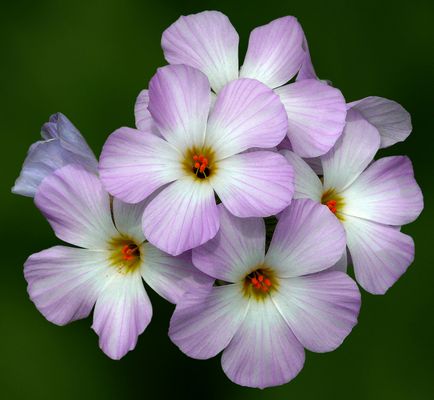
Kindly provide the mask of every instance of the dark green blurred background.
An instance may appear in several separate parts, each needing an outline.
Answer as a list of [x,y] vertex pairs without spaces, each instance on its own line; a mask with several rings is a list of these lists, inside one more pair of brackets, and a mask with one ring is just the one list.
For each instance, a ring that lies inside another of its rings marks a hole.
[[[117,399],[121,398],[278,399],[434,399],[433,312],[434,308],[433,221],[434,186],[433,181],[433,60],[433,1],[368,1],[356,2],[332,1],[250,1],[245,7],[234,1],[27,1],[2,2],[0,16],[1,59],[0,63],[1,167],[1,256],[0,397],[4,399]],[[307,35],[315,67],[320,77],[331,79],[350,101],[370,95],[377,95],[394,99],[406,107],[412,115],[414,130],[407,142],[386,150],[383,154],[407,154],[413,159],[416,175],[425,195],[425,209],[418,221],[404,228],[416,240],[416,261],[401,280],[383,297],[363,293],[364,300],[358,326],[337,351],[327,354],[308,354],[305,367],[296,379],[287,385],[262,391],[238,387],[225,378],[217,358],[206,361],[191,360],[179,352],[165,334],[173,307],[151,294],[154,307],[154,320],[139,340],[136,350],[119,362],[108,359],[98,348],[97,337],[90,328],[90,318],[61,328],[46,322],[28,298],[21,268],[27,256],[59,242],[30,199],[11,195],[10,191],[29,145],[39,138],[40,127],[52,113],[60,111],[67,115],[85,136],[97,154],[109,133],[121,126],[133,126],[133,106],[136,95],[146,85],[156,68],[164,64],[160,41],[162,31],[180,15],[205,9],[219,9],[228,15],[240,34],[242,55],[245,50],[250,29],[284,15],[298,16]]]

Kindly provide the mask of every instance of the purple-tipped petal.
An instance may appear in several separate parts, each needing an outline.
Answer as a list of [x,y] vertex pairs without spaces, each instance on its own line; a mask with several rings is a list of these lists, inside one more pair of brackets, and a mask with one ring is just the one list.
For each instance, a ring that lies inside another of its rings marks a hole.
[[49,122],[42,127],[41,134],[44,140],[34,143],[29,149],[21,171],[12,190],[13,193],[34,198],[37,189],[44,178],[63,166],[70,164],[76,164],[81,165],[90,171],[96,173],[97,171],[97,161],[93,153],[80,133],[63,114],[58,113],[51,116]]
[[283,210],[291,201],[294,192],[293,175],[293,170],[291,166],[282,155],[268,151],[256,151],[233,156],[219,162],[216,174],[212,179],[211,183],[225,207],[233,214],[239,217],[264,217],[274,215]]
[[136,271],[125,274],[113,272],[110,280],[104,288],[96,303],[92,328],[99,335],[99,345],[106,355],[113,359],[117,360],[121,358],[129,351],[134,349],[136,345],[138,337],[145,329],[151,320],[152,314],[152,307],[139,273]]
[[146,208],[143,217],[143,228],[146,238],[154,245],[160,249],[172,255],[178,255],[185,251],[203,244],[215,236],[219,227],[218,210],[216,204],[212,187],[205,182],[201,182],[197,179],[186,177],[171,184],[157,195]]
[[316,157],[325,153],[334,145],[341,134],[345,125],[346,109],[345,100],[340,91],[319,81],[313,79],[300,81],[276,89],[285,107],[288,117],[288,136],[291,142],[294,152],[303,157]]
[[206,76],[197,69],[184,65],[169,65],[158,69],[149,84],[149,104],[148,109],[161,135],[178,150],[183,151],[194,146],[200,147],[204,144],[205,133],[211,99],[209,82]]
[[394,101],[384,98],[372,96],[347,104],[347,107],[355,109],[362,114],[364,118],[377,128],[381,137],[381,148],[388,147],[398,142],[404,141],[410,134],[412,130],[411,118],[410,115],[401,105]]
[[186,292],[199,290],[210,287],[214,284],[214,279],[203,273],[193,266],[190,251],[176,257],[171,256],[165,253],[148,243],[144,244],[144,257],[141,269],[142,276],[146,283],[156,292],[161,296],[172,303],[178,303]]
[[351,186],[341,194],[345,200],[345,206],[343,213],[381,223],[391,225],[403,225],[414,221],[419,215],[423,208],[423,196],[421,191],[414,178],[413,170],[411,162],[408,157],[402,156],[394,156],[380,159],[376,161],[365,170]]
[[28,283],[28,293],[35,305],[48,321],[59,325],[63,325],[75,320],[86,318],[90,313],[105,282],[106,270],[110,268],[107,252],[95,251],[62,246],[56,246],[32,255],[26,261],[24,267],[24,276]]
[[299,199],[293,201],[286,211],[281,214],[265,259],[265,263],[277,271],[278,275],[282,277],[296,277],[321,271],[330,267],[338,261],[345,248],[345,232],[339,220],[330,212],[328,208],[309,199]]
[[294,170],[295,181],[294,182],[295,187],[294,198],[309,198],[320,203],[323,190],[322,184],[319,178],[307,163],[303,159],[293,152],[286,150],[282,150],[281,152],[292,166]]
[[277,307],[291,328],[294,334],[304,347],[311,351],[318,352],[329,352],[339,347],[355,325],[356,325],[361,303],[361,298],[359,290],[355,282],[347,275],[341,272],[333,271],[328,271],[302,277],[283,279],[279,282],[279,289],[272,297]]
[[399,278],[403,274],[414,259],[414,243],[411,237],[402,233],[395,227],[380,224],[356,217],[346,216],[344,224],[347,235],[347,242],[353,264],[357,282],[367,291],[374,294],[384,294]]
[[144,132],[125,127],[117,130],[111,134],[104,145],[100,159],[99,169],[102,183],[109,193],[128,203],[137,203],[146,198],[156,190],[162,186],[177,179],[183,175],[179,153],[168,143],[164,140],[149,132]]
[[183,297],[182,301],[178,303],[170,321],[169,336],[182,352],[193,358],[200,359],[207,359],[216,355],[227,346],[239,328],[245,317],[248,307],[248,301],[241,296],[242,290],[241,284],[232,284],[210,288],[206,290],[197,290],[187,294]]
[[222,355],[222,367],[227,376],[234,382],[240,385],[245,386],[262,388],[280,385],[288,382],[296,376],[303,367],[305,356],[303,347],[291,331],[289,327],[272,302],[268,299],[258,302],[252,300],[247,314],[241,326]]
[[196,267],[207,274],[221,280],[228,282],[237,282],[241,280],[257,266],[263,263],[265,254],[265,225],[262,218],[239,218],[234,216],[221,205],[219,206],[220,228],[215,237],[200,247],[193,249],[193,262]]
[[186,64],[201,70],[208,78],[215,93],[228,82],[238,77],[238,35],[227,17],[219,11],[205,11],[200,13],[181,17],[164,31],[162,38],[162,46],[166,60],[171,64]]
[[275,20],[263,26],[258,27],[253,30],[250,35],[248,48],[243,65],[240,71],[240,76],[259,80],[271,88],[275,88],[286,83],[296,75],[304,59],[305,55],[302,45],[304,36],[301,26],[295,17],[287,16]]
[[347,122],[343,133],[334,147],[325,155],[321,157],[322,161],[324,177],[324,185],[325,189],[334,189],[338,191],[342,191],[355,181],[358,177],[373,159],[379,148],[380,141],[380,137],[376,128],[362,118],[356,118]]
[[110,207],[110,199],[108,193],[103,189],[100,181],[96,175],[77,165],[68,165],[58,170],[44,180],[39,187],[35,197],[35,203],[49,222],[58,238],[67,242],[81,247],[97,249],[106,249],[109,245],[108,240],[119,235],[112,221]]
[[270,89],[261,83],[251,79],[239,79],[226,85],[218,95],[213,109],[209,118],[206,136],[206,142],[216,153],[217,159],[222,159],[253,147],[264,148],[270,148],[279,144],[285,136],[287,129],[287,118],[284,108],[276,94]]

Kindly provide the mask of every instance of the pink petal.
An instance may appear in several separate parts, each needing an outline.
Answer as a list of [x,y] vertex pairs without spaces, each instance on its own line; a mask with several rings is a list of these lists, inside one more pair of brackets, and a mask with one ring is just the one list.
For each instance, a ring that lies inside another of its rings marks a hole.
[[208,78],[215,93],[228,82],[238,77],[238,35],[227,17],[218,11],[205,11],[200,13],[181,17],[163,32],[162,45],[166,60],[171,64],[186,64],[201,70]]
[[403,274],[414,259],[414,244],[411,237],[404,234],[394,227],[380,224],[356,217],[346,216],[344,223],[347,235],[347,243],[352,258],[356,279],[361,286],[370,293],[377,294],[384,294],[399,278]]
[[149,131],[149,127],[152,123],[152,117],[148,110],[149,99],[149,95],[148,90],[142,90],[137,97],[134,109],[135,119],[136,126],[138,130]]
[[283,210],[291,201],[294,189],[293,184],[293,169],[282,155],[268,151],[255,151],[230,157],[218,163],[218,170],[212,179],[211,183],[225,207],[233,214],[240,217],[264,217],[274,215]]
[[347,104],[347,107],[355,109],[362,114],[364,118],[368,120],[371,124],[377,128],[381,137],[381,148],[388,147],[398,142],[404,141],[410,134],[412,130],[411,118],[410,115],[401,105],[394,101],[384,98],[372,96]]
[[86,318],[90,313],[105,282],[105,275],[109,265],[107,252],[95,251],[62,246],[56,246],[32,255],[26,261],[24,267],[24,276],[28,283],[28,292],[31,299],[47,320],[59,325],[63,325],[78,319]]
[[252,301],[247,314],[242,324],[228,346],[224,351],[222,358],[222,367],[227,376],[234,382],[243,386],[263,388],[287,383],[299,373],[303,366],[305,357],[303,347],[295,337],[291,330],[272,302],[268,300],[259,302]]
[[100,159],[99,172],[104,186],[111,194],[128,203],[137,203],[146,198],[157,189],[166,184],[175,180],[183,175],[180,159],[180,154],[164,140],[149,132],[143,132],[129,128],[120,128],[110,135],[103,148]]
[[194,146],[201,147],[204,142],[206,125],[211,101],[210,87],[207,77],[197,69],[184,65],[169,65],[158,69],[149,84],[149,104],[148,109],[152,116],[154,121],[162,136],[178,150],[183,151]]
[[414,221],[419,215],[423,208],[423,196],[421,191],[415,180],[412,165],[408,157],[402,156],[394,156],[380,159],[371,164],[358,178],[342,195],[345,200],[345,204],[344,213],[377,222],[390,225],[403,225]]
[[144,259],[141,268],[141,273],[144,280],[154,291],[167,300],[176,304],[186,292],[198,290],[211,287],[215,280],[203,273],[193,266],[190,252],[186,252],[180,256],[174,257],[165,253],[148,243],[144,245]]
[[231,284],[211,288],[207,290],[196,291],[186,294],[177,305],[170,322],[169,335],[171,339],[184,353],[193,358],[200,359],[207,359],[216,355],[227,346],[243,321],[248,308],[248,302],[242,298],[240,284]]
[[300,157],[292,151],[282,150],[281,153],[288,161],[294,169],[295,183],[295,187],[294,198],[309,198],[318,202],[322,201],[321,200],[323,189],[321,181],[309,165]]
[[265,263],[277,271],[278,275],[282,277],[295,277],[321,271],[330,267],[338,261],[345,248],[345,232],[339,220],[330,212],[328,208],[309,199],[299,199],[293,201],[286,211],[280,215],[266,258]]
[[288,117],[288,136],[291,142],[294,152],[303,157],[316,157],[326,153],[334,145],[341,134],[345,125],[346,109],[345,100],[339,90],[317,80],[310,79],[296,82],[276,89],[285,107]]
[[280,143],[285,136],[287,129],[287,119],[285,111],[277,95],[269,88],[257,81],[249,79],[238,79],[225,86],[218,95],[213,109],[210,114],[206,136],[206,144],[213,148],[218,159],[225,158],[253,147],[270,148]]
[[328,271],[302,277],[283,279],[279,282],[279,289],[272,297],[274,302],[295,335],[305,348],[311,351],[320,352],[332,351],[341,345],[352,329],[356,325],[361,303],[361,298],[359,290],[355,282],[347,275],[341,272],[333,271]]
[[257,266],[263,263],[265,252],[265,225],[262,218],[239,218],[234,216],[230,213],[221,205],[219,207],[220,225],[220,229],[215,237],[200,247],[193,249],[193,262],[196,267],[207,274],[215,278],[228,282],[237,282],[241,280]]
[[351,112],[343,133],[341,137],[336,144],[326,155],[322,156],[322,161],[324,177],[324,185],[325,189],[334,189],[338,191],[342,191],[355,181],[358,177],[373,159],[379,147],[380,139],[377,129],[355,113]]
[[35,197],[35,203],[47,219],[58,238],[67,242],[81,247],[101,249],[107,248],[109,240],[118,234],[111,217],[109,194],[103,189],[100,181],[96,175],[77,165],[71,164],[58,170],[44,180],[39,187]]
[[198,246],[213,238],[218,231],[219,225],[218,212],[212,187],[206,183],[189,177],[185,177],[171,184],[155,197],[146,208],[143,217],[143,228],[146,238],[154,245],[160,249],[172,255],[178,255],[185,251]]
[[138,271],[132,273],[122,274],[116,272],[111,275],[110,280],[104,288],[96,303],[92,328],[99,336],[99,344],[104,353],[113,359],[120,359],[129,351],[134,349],[136,345],[138,337],[145,329],[151,320],[152,314],[152,307],[143,285],[142,280]]
[[240,71],[240,76],[250,78],[256,79],[270,87],[275,88],[286,83],[296,75],[304,59],[305,53],[302,47],[303,37],[304,37],[302,29],[296,18],[291,16],[287,16],[275,20],[263,26],[255,28],[251,33],[248,48],[243,65]]

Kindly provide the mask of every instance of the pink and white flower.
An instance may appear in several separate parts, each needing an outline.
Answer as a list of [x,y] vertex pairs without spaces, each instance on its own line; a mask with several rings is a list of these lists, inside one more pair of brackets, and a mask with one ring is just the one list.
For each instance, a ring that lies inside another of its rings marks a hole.
[[399,278],[413,261],[414,255],[414,244],[411,237],[401,232],[399,227],[415,220],[423,210],[423,197],[420,189],[415,180],[411,162],[406,156],[392,156],[372,161],[381,144],[380,136],[377,129],[363,118],[357,111],[351,110],[348,114],[348,120],[343,134],[333,149],[321,158],[323,181],[319,178],[306,162],[293,152],[286,150],[281,151],[294,167],[296,178],[295,183],[296,187],[295,198],[309,198],[326,205],[342,224],[346,231],[347,243],[357,280],[364,289],[374,294],[384,294]]
[[[205,11],[197,14],[182,16],[163,33],[162,46],[166,60],[171,64],[185,64],[199,69],[208,77],[213,90],[216,94],[228,83],[240,78],[255,79],[276,90],[284,105],[288,116],[288,129],[287,134],[296,153],[303,157],[315,157],[325,153],[332,147],[342,132],[345,122],[345,101],[340,91],[316,79],[311,79],[287,84],[299,71],[305,58],[306,52],[303,42],[304,36],[302,29],[296,18],[289,16],[277,19],[266,25],[255,28],[250,35],[248,48],[243,64],[239,70],[238,53],[238,34],[226,16],[218,11]],[[138,103],[143,104],[143,92]],[[144,110],[139,104],[138,110]],[[143,119],[142,115],[137,120]]]
[[13,193],[25,196],[34,197],[37,189],[42,180],[56,170],[66,165],[73,163],[79,164],[92,172],[96,173],[98,164],[97,159],[85,140],[75,126],[71,123],[67,117],[60,113],[56,113],[51,116],[48,122],[43,125],[41,131],[42,140],[35,143],[29,148],[28,153],[19,176],[16,181],[12,191]]
[[168,253],[176,255],[202,244],[215,236],[219,227],[219,217],[216,204],[215,193],[230,212],[238,217],[270,216],[287,207],[291,200],[293,183],[292,168],[284,157],[274,151],[245,151],[252,148],[272,148],[283,140],[288,126],[286,113],[277,95],[265,85],[255,80],[246,78],[230,82],[220,91],[211,108],[211,92],[207,77],[197,69],[183,65],[171,65],[159,69],[151,81],[149,87],[149,110],[151,117],[139,122],[141,129],[120,128],[109,137],[102,151],[99,168],[101,179],[106,189],[113,195],[128,203],[136,203],[159,191],[145,209],[143,217],[143,229],[146,237],[151,243]]
[[326,208],[310,200],[295,200],[282,215],[278,223],[268,251],[265,256],[265,226],[262,218],[237,218],[220,205],[221,226],[217,236],[202,246],[193,250],[193,264],[221,283],[212,287],[188,293],[178,302],[170,324],[169,335],[174,343],[186,354],[196,359],[207,359],[223,351],[222,360],[223,370],[232,381],[240,385],[261,388],[283,384],[294,378],[304,365],[304,348],[317,352],[328,352],[338,347],[356,324],[360,306],[360,293],[354,281],[345,273],[337,271],[324,271],[337,261],[345,248],[345,233],[341,225]]
[[59,169],[43,180],[36,193],[35,202],[50,223],[59,239],[79,247],[56,246],[32,255],[26,260],[24,272],[30,297],[44,317],[55,324],[62,325],[88,316],[94,307],[93,328],[99,336],[99,346],[110,358],[119,359],[135,347],[138,337],[150,322],[152,314],[152,306],[142,283],[142,279],[159,294],[171,302],[177,302],[185,291],[209,286],[213,281],[193,267],[188,254],[176,258],[165,254],[147,242],[140,225],[140,219],[145,203],[130,205],[111,198],[103,188],[97,176],[78,165],[69,165]]

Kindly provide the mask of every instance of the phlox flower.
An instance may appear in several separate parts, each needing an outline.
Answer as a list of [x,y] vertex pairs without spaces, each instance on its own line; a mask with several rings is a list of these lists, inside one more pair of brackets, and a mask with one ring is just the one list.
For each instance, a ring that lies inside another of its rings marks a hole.
[[44,317],[55,324],[62,325],[88,316],[95,306],[92,327],[99,336],[99,346],[110,358],[119,359],[135,347],[137,339],[151,320],[152,307],[141,279],[168,301],[176,302],[185,291],[210,285],[210,279],[192,266],[190,254],[175,258],[164,253],[148,243],[142,232],[140,221],[144,203],[133,205],[126,204],[115,198],[111,199],[108,193],[103,189],[98,177],[81,166],[72,164],[59,169],[42,181],[35,195],[35,202],[53,228],[57,238],[79,247],[56,246],[32,255],[26,260],[24,271],[30,297]]
[[97,159],[80,133],[74,125],[62,113],[58,113],[52,115],[47,123],[42,126],[41,133],[43,140],[37,142],[32,145],[29,150],[19,177],[18,177],[12,190],[13,193],[25,196],[34,197],[37,188],[44,178],[57,169],[72,163],[80,164],[90,171],[96,173],[98,164]]
[[272,148],[282,141],[287,130],[287,118],[284,108],[277,95],[265,85],[253,79],[239,79],[229,83],[220,91],[212,107],[210,87],[207,77],[197,69],[183,65],[171,65],[159,69],[150,82],[149,89],[149,116],[139,122],[143,129],[121,128],[111,134],[103,148],[99,168],[101,179],[106,189],[113,195],[128,203],[137,203],[159,190],[144,211],[143,228],[146,238],[154,245],[173,256],[202,244],[215,236],[219,227],[219,215],[216,203],[215,192],[230,213],[240,217],[263,217],[273,215],[286,207],[291,202],[293,179],[292,168],[283,156],[274,151],[260,150],[256,148]]
[[269,248],[265,256],[265,225],[262,218],[236,218],[220,204],[221,226],[215,238],[193,250],[193,264],[217,280],[213,287],[188,293],[178,302],[170,323],[169,337],[185,354],[198,359],[207,359],[223,351],[222,366],[225,373],[235,383],[246,386],[262,388],[286,383],[296,376],[304,365],[304,348],[317,352],[328,352],[338,347],[356,324],[360,306],[360,294],[356,284],[348,275],[339,271],[323,271],[337,262],[345,247],[345,232],[327,208],[307,199],[293,201],[280,217]]
[[[354,268],[356,279],[366,291],[376,294],[384,294],[406,270],[414,259],[414,244],[412,238],[400,231],[400,226],[414,221],[423,209],[423,197],[420,189],[415,180],[411,162],[406,156],[392,156],[373,161],[374,157],[381,145],[381,139],[377,129],[363,118],[357,110],[350,110],[347,117],[347,122],[344,132],[332,150],[321,158],[323,178],[319,178],[306,162],[293,152],[286,150],[281,151],[295,168],[296,182],[295,198],[309,198],[326,205],[342,224],[345,229],[347,244]],[[340,264],[346,269],[346,251]]]
[[[315,157],[325,153],[332,147],[342,132],[346,115],[345,101],[340,91],[316,79],[305,79],[301,81],[287,84],[300,70],[306,55],[303,41],[304,35],[300,25],[295,17],[289,16],[277,19],[263,26],[257,27],[251,32],[247,51],[243,64],[239,70],[238,53],[238,34],[226,16],[219,11],[206,11],[195,14],[181,17],[163,32],[162,46],[166,60],[171,64],[186,64],[199,69],[207,75],[213,90],[216,94],[228,83],[241,77],[255,79],[265,84],[276,91],[284,105],[288,116],[288,127],[287,134],[296,153],[303,157]],[[143,94],[139,99],[136,110],[143,115]]]

